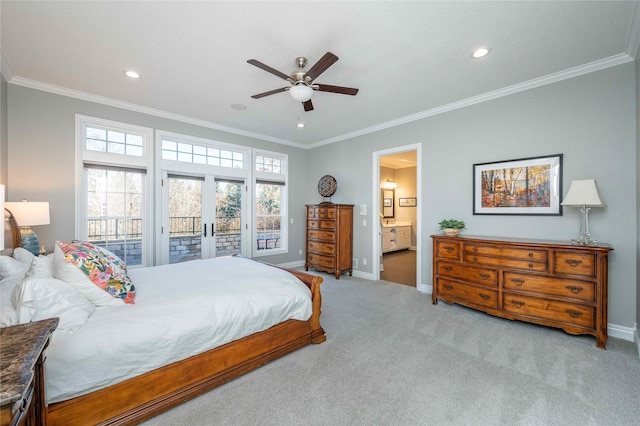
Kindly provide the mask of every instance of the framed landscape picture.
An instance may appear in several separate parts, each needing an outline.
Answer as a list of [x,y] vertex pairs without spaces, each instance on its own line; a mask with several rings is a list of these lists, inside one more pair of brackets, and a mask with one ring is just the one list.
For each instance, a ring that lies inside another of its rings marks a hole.
[[562,208],[560,201],[562,194],[562,153],[548,156],[517,159],[497,162],[473,164],[473,214],[515,215],[562,215]]
[[402,207],[416,207],[416,197],[412,197],[408,198],[399,198],[399,206]]

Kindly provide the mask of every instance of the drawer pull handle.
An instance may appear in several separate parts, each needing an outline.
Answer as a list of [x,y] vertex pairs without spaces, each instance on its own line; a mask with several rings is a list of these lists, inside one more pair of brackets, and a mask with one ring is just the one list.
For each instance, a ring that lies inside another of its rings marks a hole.
[[526,280],[520,279],[512,279],[511,281],[517,286],[521,286],[525,281]]
[[450,247],[445,247],[444,250],[448,252],[450,252],[454,251],[454,248]]
[[527,255],[531,258],[535,257],[533,256],[535,255],[531,252]]
[[479,276],[484,279],[487,279],[491,276],[488,274],[484,273],[480,273]]
[[480,298],[486,301],[487,300],[491,297],[490,296],[485,294],[479,294]]
[[566,262],[568,264],[572,267],[576,267],[583,263],[582,262],[581,260],[570,259],[567,259]]
[[520,301],[513,301],[512,303],[516,308],[520,308],[525,305],[525,303]]
[[582,292],[583,288],[579,286],[566,286],[566,287],[570,292],[574,294],[578,294]]
[[582,313],[578,311],[568,309],[566,312],[572,317],[570,318],[577,318],[582,315]]
[[474,256],[473,259],[473,261],[477,261],[477,257]]
[[528,266],[529,268],[533,268],[534,265],[531,263],[529,263]]
[[453,288],[453,286],[447,284],[446,283],[443,287],[448,290],[452,290]]
[[477,247],[473,247],[473,251],[476,252],[477,252],[478,248]]
[[449,266],[445,266],[444,268],[443,266],[443,270],[448,271],[452,271],[453,269],[453,268]]

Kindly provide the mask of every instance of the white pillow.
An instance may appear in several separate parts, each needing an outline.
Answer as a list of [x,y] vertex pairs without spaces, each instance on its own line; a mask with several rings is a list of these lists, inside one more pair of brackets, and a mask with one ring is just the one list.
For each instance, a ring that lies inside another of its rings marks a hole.
[[0,256],[0,279],[7,278],[5,277],[21,274],[24,278],[24,275],[29,269],[31,265],[31,261],[27,262],[21,261],[9,256]]
[[28,270],[36,256],[29,251],[21,247],[16,247],[18,248],[14,248],[13,254],[13,258],[21,262],[25,266],[26,266]]
[[64,251],[55,243],[53,258],[53,276],[58,279],[63,281],[69,284],[83,295],[96,306],[100,306],[125,305],[122,299],[113,297],[112,295],[96,286],[89,278],[86,274],[73,264],[66,261]]
[[12,301],[12,295],[15,288],[23,279],[24,275],[25,274],[20,273],[12,275],[0,280],[0,327],[12,326],[18,324],[17,312]]
[[25,276],[27,277],[44,278],[53,278],[53,254],[45,256],[34,257],[31,267],[27,272]]
[[19,324],[55,317],[59,317],[59,323],[56,331],[72,332],[84,325],[90,316],[95,310],[95,306],[80,293],[67,283],[54,278],[27,278],[17,285],[13,293],[13,303],[16,308]]

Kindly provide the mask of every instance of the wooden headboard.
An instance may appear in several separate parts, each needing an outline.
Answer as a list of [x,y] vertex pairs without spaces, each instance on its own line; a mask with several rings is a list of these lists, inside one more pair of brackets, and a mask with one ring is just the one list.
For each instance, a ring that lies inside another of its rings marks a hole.
[[4,229],[4,245],[5,249],[1,254],[11,254],[14,248],[21,247],[21,243],[20,230],[18,225],[13,215],[10,211],[5,208],[4,211],[4,219],[3,223]]

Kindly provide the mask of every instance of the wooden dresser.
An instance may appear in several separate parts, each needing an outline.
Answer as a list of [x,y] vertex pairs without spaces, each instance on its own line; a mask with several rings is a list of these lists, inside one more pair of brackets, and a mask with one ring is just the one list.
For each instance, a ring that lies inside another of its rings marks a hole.
[[306,205],[307,233],[306,256],[305,271],[310,268],[335,274],[337,280],[342,273],[348,272],[352,275],[353,233],[353,205],[343,204],[322,203],[315,205]]
[[44,382],[44,369],[45,357],[43,353],[49,342],[51,334],[58,325],[58,318],[53,318],[20,325],[0,328],[0,425],[46,425],[47,411]]
[[442,235],[433,235],[433,285],[432,302],[436,305],[438,298],[480,310],[496,316],[560,328],[571,334],[590,334],[596,337],[598,347],[604,349],[607,341],[607,325],[608,321],[607,304],[608,255],[612,249],[609,245],[587,246],[573,246],[567,242],[466,236],[450,237]]

